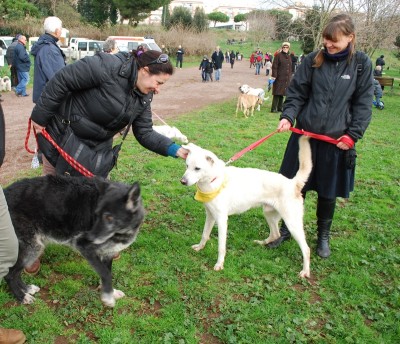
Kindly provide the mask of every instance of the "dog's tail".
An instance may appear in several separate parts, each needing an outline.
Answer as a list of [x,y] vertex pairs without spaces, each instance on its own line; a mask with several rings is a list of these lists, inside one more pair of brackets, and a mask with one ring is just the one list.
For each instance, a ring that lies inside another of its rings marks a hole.
[[296,174],[294,178],[298,192],[300,193],[308,179],[312,169],[312,164],[311,149],[309,141],[310,138],[304,135],[299,139],[299,169]]

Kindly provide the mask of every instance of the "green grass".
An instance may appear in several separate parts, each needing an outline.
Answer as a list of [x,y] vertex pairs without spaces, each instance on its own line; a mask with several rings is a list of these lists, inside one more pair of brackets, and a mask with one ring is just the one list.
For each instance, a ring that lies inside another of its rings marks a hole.
[[[140,181],[144,203],[147,213],[144,225],[135,243],[122,254],[122,259],[114,263],[114,287],[123,290],[127,296],[119,301],[113,310],[102,307],[97,289],[98,277],[82,258],[67,247],[49,246],[42,259],[42,270],[36,277],[23,276],[25,280],[42,288],[33,305],[23,306],[15,302],[4,282],[0,287],[0,326],[23,329],[28,338],[28,343],[234,343],[398,343],[400,336],[399,204],[400,164],[398,160],[400,115],[399,87],[397,82],[393,94],[384,94],[385,107],[384,111],[374,110],[372,122],[364,138],[357,145],[358,154],[355,190],[349,200],[338,199],[331,240],[332,256],[324,261],[315,255],[315,193],[308,193],[305,206],[305,228],[312,253],[310,281],[297,278],[302,262],[299,246],[292,240],[274,251],[253,244],[253,240],[267,237],[268,229],[260,208],[230,218],[225,270],[218,272],[212,271],[217,257],[217,236],[215,228],[205,249],[196,253],[190,246],[199,242],[205,217],[203,205],[193,200],[194,187],[183,187],[179,181],[186,166],[181,159],[163,158],[145,150],[130,136],[124,144],[117,169],[112,172],[112,179],[130,183]],[[195,143],[213,151],[225,161],[242,149],[275,129],[278,121],[277,115],[269,113],[270,102],[251,118],[234,117],[235,104],[233,100],[184,115],[168,123],[178,127]],[[238,167],[254,167],[278,171],[289,134],[278,134],[234,163]],[[37,170],[28,172],[33,176],[41,173]]]

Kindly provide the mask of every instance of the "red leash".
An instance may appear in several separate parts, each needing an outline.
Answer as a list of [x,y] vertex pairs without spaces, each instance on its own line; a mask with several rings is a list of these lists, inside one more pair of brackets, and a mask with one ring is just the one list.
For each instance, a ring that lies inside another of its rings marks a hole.
[[[27,151],[28,152],[32,154],[35,154],[35,151],[33,151],[28,147],[28,143],[30,135],[32,125],[31,124],[31,120],[29,117],[28,123],[28,127],[27,134],[25,140],[25,148]],[[36,141],[36,147],[38,147],[38,145],[36,135],[36,131],[34,127],[33,128],[34,134]],[[37,151],[37,148],[36,149]]]
[[[317,134],[300,129],[295,128],[291,126],[290,130],[295,133],[307,136],[336,145],[340,142],[346,143],[351,148],[354,144],[353,140],[347,135],[342,136],[340,139],[334,139],[328,136],[324,135]],[[279,131],[275,129],[275,131],[255,142],[237,153],[226,162],[226,166],[227,165],[234,161],[238,159],[247,152],[252,150],[261,144]]]
[[[52,138],[43,127],[41,134],[56,148],[59,153],[67,162],[69,164],[76,170],[84,176],[89,177],[94,177],[94,174],[87,169],[81,164],[73,158],[60,147]],[[30,153],[35,154],[35,151],[32,151],[28,146],[29,136],[30,138],[31,127],[33,127],[33,129],[35,136],[36,142],[38,147],[36,130],[35,129],[31,124],[31,118],[29,118],[28,123],[28,129],[25,141],[25,149]]]
[[41,134],[56,148],[59,153],[67,162],[70,165],[76,170],[84,176],[89,177],[94,177],[94,174],[87,169],[81,164],[73,158],[60,147],[52,138],[43,127]]
[[275,130],[275,131],[264,137],[255,142],[237,153],[226,162],[226,166],[227,165],[234,161],[238,159],[247,152],[252,150],[261,144],[272,136],[278,132],[278,130]]

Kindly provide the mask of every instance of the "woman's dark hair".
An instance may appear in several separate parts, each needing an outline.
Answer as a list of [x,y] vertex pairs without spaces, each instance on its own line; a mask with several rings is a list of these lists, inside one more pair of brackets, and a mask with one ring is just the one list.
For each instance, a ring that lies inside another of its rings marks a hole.
[[149,70],[150,74],[154,74],[157,75],[162,73],[172,75],[174,71],[173,65],[172,65],[170,60],[164,63],[160,62],[161,63],[153,63],[159,58],[162,53],[158,51],[154,50],[149,50],[142,53],[138,56],[136,50],[132,50],[132,54],[136,59],[139,69],[147,66]]
[[[355,52],[355,41],[356,37],[355,32],[355,26],[353,21],[351,17],[347,14],[340,14],[333,17],[328,23],[325,27],[322,33],[322,37],[335,42],[343,35],[346,36],[353,35],[354,37],[352,41],[349,46],[349,54],[348,61],[350,61],[353,56]],[[321,66],[324,61],[323,50],[319,51],[314,60],[314,64],[313,66],[317,68]]]

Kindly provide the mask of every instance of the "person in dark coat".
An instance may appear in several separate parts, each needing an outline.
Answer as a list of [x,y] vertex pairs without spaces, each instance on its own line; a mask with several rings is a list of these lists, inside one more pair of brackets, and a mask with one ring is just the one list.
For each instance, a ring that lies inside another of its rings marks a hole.
[[236,56],[235,52],[232,50],[229,56],[230,57],[229,62],[230,60],[231,70],[233,67],[235,62]]
[[176,52],[176,67],[177,69],[179,65],[180,70],[182,68],[183,60],[184,50],[180,44]]
[[222,65],[224,61],[224,56],[219,46],[217,46],[211,57],[214,66],[215,76],[215,81],[219,81],[221,77],[221,75]]
[[292,73],[292,61],[290,55],[289,56],[290,43],[286,42],[282,43],[282,48],[281,52],[277,53],[273,61],[272,66],[272,73],[271,78],[273,81],[272,91],[273,99],[271,108],[271,112],[274,113],[281,112],[283,104],[284,97],[286,94],[286,90],[289,85],[291,79]]
[[65,55],[64,53],[57,44],[62,32],[62,21],[57,17],[47,17],[44,22],[44,34],[40,36],[37,42],[31,47],[31,53],[34,57],[34,68],[33,97],[33,102],[36,103],[40,96],[45,85],[54,75],[58,71],[65,66]]
[[202,82],[206,82],[207,80],[207,72],[206,72],[208,65],[209,64],[207,55],[204,55],[204,56],[199,66],[199,70],[201,70],[202,80]]
[[378,58],[377,58],[376,62],[376,66],[381,66],[382,71],[383,70],[383,66],[385,65],[384,55],[382,55]]
[[14,89],[17,96],[23,97],[30,96],[26,92],[26,87],[29,81],[29,73],[31,62],[28,54],[26,50],[26,36],[20,35],[18,39],[18,43],[14,50],[13,64],[15,67],[17,72],[18,78],[18,85]]
[[[355,50],[355,34],[354,23],[348,14],[339,14],[332,18],[322,32],[324,48],[306,56],[294,75],[289,87],[278,127],[279,132],[288,131],[293,124],[299,129],[318,134],[329,136],[339,142],[334,144],[315,139],[311,139],[313,169],[307,182],[303,189],[303,197],[310,190],[316,191],[318,195],[316,212],[318,237],[317,244],[317,254],[324,259],[331,255],[329,244],[330,230],[335,210],[336,197],[348,198],[354,187],[355,165],[356,156],[354,146],[357,141],[362,138],[371,120],[373,91],[372,63],[367,55]],[[289,139],[280,170],[280,173],[289,178],[294,177],[299,167],[298,152],[298,142],[300,135],[293,132]],[[269,247],[276,247],[291,237],[285,223],[281,223],[281,238],[269,244]]]
[[48,81],[31,114],[31,119],[38,133],[39,148],[43,154],[43,174],[56,174],[56,166],[58,159],[63,159],[55,148],[41,134],[44,127],[55,142],[62,147],[71,129],[76,138],[94,151],[100,149],[105,155],[112,150],[113,137],[130,123],[133,134],[136,139],[143,147],[160,155],[165,156],[186,158],[188,151],[168,138],[153,130],[151,103],[155,94],[157,94],[173,73],[173,67],[167,55],[157,51],[150,50],[143,53],[138,57],[135,50],[131,53],[123,52],[112,54],[101,52],[93,56],[82,59],[61,69]]
[[16,67],[13,65],[14,53],[15,48],[18,43],[18,39],[20,35],[19,34],[14,38],[13,38],[12,42],[8,48],[5,57],[8,65],[10,69],[10,74],[11,86],[14,87],[18,85],[18,79]]

